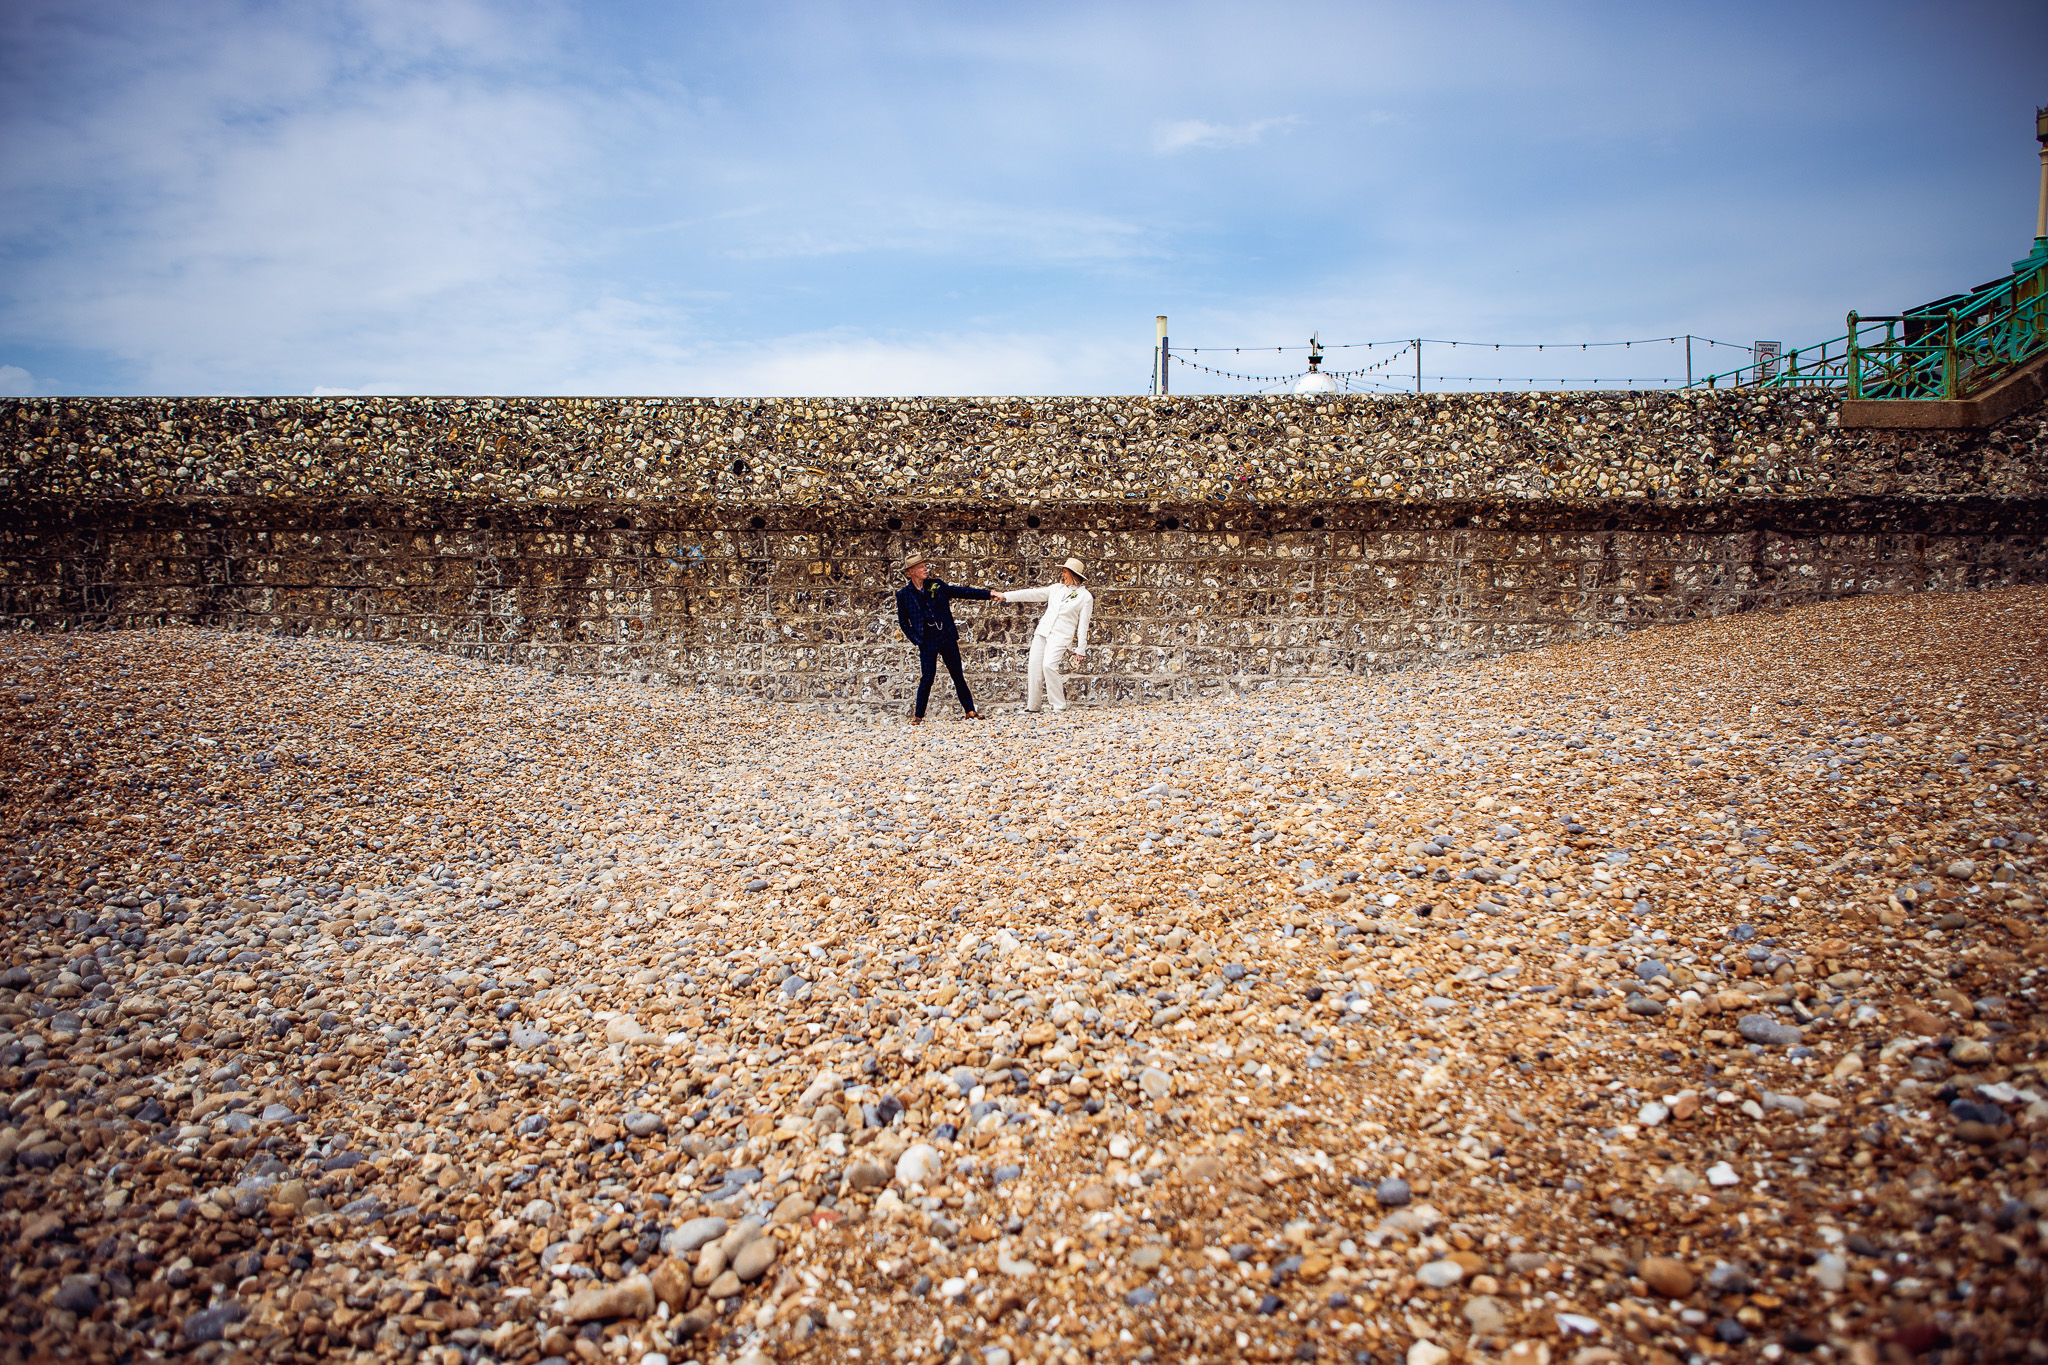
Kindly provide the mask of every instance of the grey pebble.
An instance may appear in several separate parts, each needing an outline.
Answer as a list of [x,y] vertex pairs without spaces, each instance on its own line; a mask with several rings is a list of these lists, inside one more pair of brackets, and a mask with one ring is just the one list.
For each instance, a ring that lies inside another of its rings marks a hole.
[[731,1264],[732,1271],[743,1283],[758,1280],[775,1258],[779,1244],[771,1237],[758,1237],[741,1247]]
[[243,1320],[245,1309],[237,1302],[230,1301],[194,1312],[185,1318],[182,1328],[182,1337],[187,1344],[197,1344],[222,1340],[227,1325]]
[[1439,1259],[1425,1264],[1414,1271],[1417,1281],[1431,1288],[1444,1289],[1462,1280],[1464,1276],[1463,1268],[1459,1263],[1447,1259]]
[[1764,1014],[1748,1014],[1742,1016],[1738,1022],[1738,1033],[1745,1041],[1768,1046],[1793,1046],[1803,1041],[1803,1034],[1800,1028],[1782,1022]]
[[375,1195],[366,1195],[345,1205],[338,1211],[340,1215],[360,1223],[374,1222],[385,1214],[385,1205]]
[[687,1254],[723,1236],[728,1228],[728,1221],[723,1217],[707,1216],[689,1220],[667,1233],[662,1240],[661,1248],[665,1254],[673,1256]]
[[51,1300],[52,1306],[78,1314],[88,1314],[97,1308],[100,1302],[97,1288],[92,1280],[80,1275],[70,1275],[65,1278]]

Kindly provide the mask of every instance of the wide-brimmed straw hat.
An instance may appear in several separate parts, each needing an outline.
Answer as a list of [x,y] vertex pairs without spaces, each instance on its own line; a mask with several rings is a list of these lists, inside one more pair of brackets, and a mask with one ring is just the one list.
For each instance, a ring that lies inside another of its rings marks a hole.
[[930,562],[927,556],[921,553],[913,553],[905,559],[902,565],[902,569],[906,574],[915,567],[921,564],[926,564]]
[[1071,572],[1079,579],[1085,582],[1087,577],[1083,563],[1077,558],[1069,557],[1061,567],[1066,570]]

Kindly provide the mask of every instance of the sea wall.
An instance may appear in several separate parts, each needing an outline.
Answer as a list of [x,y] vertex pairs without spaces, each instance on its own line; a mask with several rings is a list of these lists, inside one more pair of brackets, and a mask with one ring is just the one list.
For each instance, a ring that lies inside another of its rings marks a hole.
[[[553,668],[659,677],[729,693],[871,705],[902,702],[916,679],[889,602],[903,553],[922,548],[945,578],[1000,587],[1046,581],[1069,554],[1090,563],[1098,648],[1071,690],[1093,700],[1164,695],[1402,668],[1668,621],[1862,592],[1954,590],[2048,578],[2048,423],[2037,410],[1984,432],[1843,430],[1826,395],[1721,391],[1633,394],[930,400],[451,399],[36,399],[0,401],[0,619],[19,629],[102,628],[177,623],[388,640]],[[998,702],[1018,692],[1029,609],[964,606],[970,678]]]

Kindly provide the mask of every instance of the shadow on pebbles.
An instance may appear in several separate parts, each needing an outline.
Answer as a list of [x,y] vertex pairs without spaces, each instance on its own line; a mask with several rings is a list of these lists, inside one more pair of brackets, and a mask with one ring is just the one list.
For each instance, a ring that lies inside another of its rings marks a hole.
[[1209,701],[906,726],[518,670],[364,644],[176,630],[0,639],[0,740],[5,746],[0,1135],[0,1354],[10,1359],[399,1357],[424,1361],[1109,1360],[1553,1361],[2038,1359],[2048,1118],[2039,994],[2047,945],[2040,878],[2048,591],[1855,600],[1670,628],[1418,674],[1306,682]]

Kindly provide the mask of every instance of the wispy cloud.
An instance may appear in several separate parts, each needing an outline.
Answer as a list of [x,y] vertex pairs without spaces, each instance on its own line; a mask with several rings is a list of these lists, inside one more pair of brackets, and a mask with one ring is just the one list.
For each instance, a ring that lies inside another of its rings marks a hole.
[[723,347],[703,359],[677,367],[669,377],[696,381],[702,388],[662,390],[788,396],[824,393],[870,396],[1031,395],[1085,392],[1098,388],[1103,371],[1115,371],[1125,347],[1113,338],[963,332],[944,335],[895,338],[842,334],[788,337],[742,351]]
[[875,252],[911,252],[932,255],[970,254],[981,259],[998,252],[1012,260],[1075,261],[1125,258],[1157,250],[1140,223],[1099,214],[959,200],[864,196],[814,217],[795,216],[760,222],[728,251],[734,259],[753,260]]
[[1269,131],[1289,128],[1301,122],[1297,116],[1287,115],[1234,124],[1222,124],[1196,119],[1172,121],[1158,124],[1153,137],[1153,150],[1162,155],[1197,149],[1231,148],[1257,145]]

